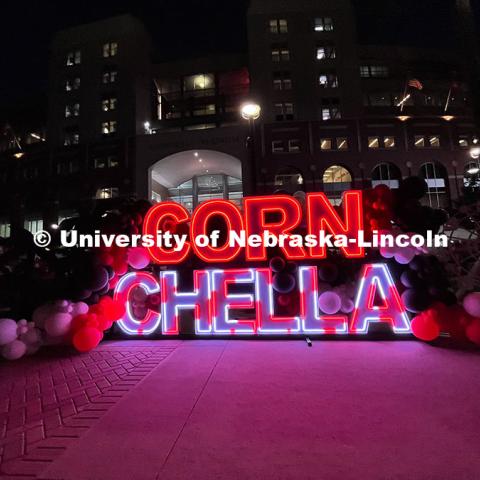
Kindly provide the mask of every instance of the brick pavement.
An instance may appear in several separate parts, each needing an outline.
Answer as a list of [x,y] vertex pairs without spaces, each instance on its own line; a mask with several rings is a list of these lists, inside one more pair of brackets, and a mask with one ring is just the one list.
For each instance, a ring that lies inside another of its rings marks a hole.
[[177,347],[173,343],[151,342],[147,345],[130,346],[125,341],[103,345],[95,351],[81,355],[65,349],[50,351],[46,350],[39,355],[14,363],[0,362],[0,478],[35,478],[46,466],[60,455],[94,424],[120,399],[134,387]]

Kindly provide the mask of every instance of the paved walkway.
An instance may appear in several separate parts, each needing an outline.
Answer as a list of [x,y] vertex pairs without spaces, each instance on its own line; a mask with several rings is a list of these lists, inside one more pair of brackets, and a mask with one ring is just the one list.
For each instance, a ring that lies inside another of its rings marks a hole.
[[417,342],[316,341],[311,349],[303,341],[189,341],[165,340],[109,342],[90,354],[74,355],[61,351],[14,363],[0,363],[0,478],[25,479],[30,478],[73,480],[239,479],[444,480],[480,479],[480,353],[438,349]]

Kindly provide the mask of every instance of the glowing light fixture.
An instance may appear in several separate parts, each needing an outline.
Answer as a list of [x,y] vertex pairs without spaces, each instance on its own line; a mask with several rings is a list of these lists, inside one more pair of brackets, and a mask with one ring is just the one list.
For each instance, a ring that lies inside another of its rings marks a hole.
[[480,147],[474,147],[470,149],[470,155],[472,159],[478,159],[480,156]]
[[261,107],[257,104],[253,103],[245,103],[241,108],[241,113],[242,117],[246,120],[255,120],[259,118],[260,116],[261,111]]

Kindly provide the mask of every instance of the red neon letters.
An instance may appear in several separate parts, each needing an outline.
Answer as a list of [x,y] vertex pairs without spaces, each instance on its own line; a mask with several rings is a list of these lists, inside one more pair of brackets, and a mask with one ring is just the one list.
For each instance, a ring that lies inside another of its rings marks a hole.
[[[148,248],[152,259],[159,264],[178,264],[185,260],[192,249],[198,258],[207,263],[229,262],[237,258],[243,249],[246,261],[265,261],[267,257],[267,248],[263,235],[267,232],[276,238],[313,237],[319,238],[322,233],[335,236],[340,235],[356,239],[359,231],[363,229],[362,193],[358,191],[348,191],[343,196],[343,218],[332,206],[324,193],[306,194],[306,216],[305,220],[307,231],[300,232],[299,228],[302,223],[302,207],[298,200],[286,195],[263,196],[245,198],[243,215],[235,204],[226,200],[213,200],[202,203],[195,210],[191,218],[188,212],[182,205],[171,202],[162,202],[152,207],[145,217],[143,234],[155,238],[160,233],[170,232],[178,234],[181,230],[185,236],[190,221],[189,239],[184,241],[179,248],[168,248],[156,245]],[[324,259],[327,253],[325,245],[309,246],[284,241],[278,244],[287,260],[300,260],[308,258]],[[339,247],[347,258],[358,258],[364,256],[364,250],[355,241]],[[198,243],[199,238],[212,236],[213,224],[219,221],[223,227],[224,237],[213,244],[209,240],[206,244]],[[243,244],[231,238],[243,240]]]

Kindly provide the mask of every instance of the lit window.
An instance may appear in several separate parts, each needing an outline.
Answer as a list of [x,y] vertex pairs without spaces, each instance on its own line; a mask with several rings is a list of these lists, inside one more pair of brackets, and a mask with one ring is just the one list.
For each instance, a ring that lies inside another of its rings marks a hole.
[[114,168],[119,166],[119,162],[117,156],[111,155],[112,156],[102,157],[98,157],[94,159],[94,168],[97,169],[110,168]]
[[72,131],[68,131],[65,133],[64,140],[64,145],[67,146],[75,145],[79,144],[79,133],[77,132]]
[[274,46],[271,51],[272,61],[277,63],[280,62],[286,62],[290,60],[290,54],[289,50],[287,46]]
[[384,143],[384,148],[387,149],[391,149],[395,148],[395,137],[390,136],[387,136],[383,138]]
[[2,222],[0,224],[0,237],[6,238],[10,237],[11,228],[11,224],[10,223]]
[[80,50],[75,50],[77,51],[72,51],[67,54],[66,59],[66,65],[68,66],[72,66],[77,65],[81,63],[81,54]]
[[104,188],[97,190],[96,194],[96,198],[99,199],[108,199],[115,198],[119,196],[119,188],[115,187],[106,187],[108,188]]
[[379,137],[368,137],[368,148],[371,149],[376,149],[380,148],[380,141]]
[[338,88],[338,78],[336,74],[332,73],[323,73],[325,74],[320,74],[319,79],[319,85],[323,88]]
[[329,108],[324,107],[323,109],[322,107],[322,120],[326,121],[328,120],[341,119],[341,112],[339,108],[337,107],[327,107]]
[[111,98],[109,98],[102,100],[102,110],[106,112],[108,111],[115,110],[116,108],[117,102],[117,98],[113,97]]
[[207,73],[197,74],[184,77],[184,90],[191,94],[195,91],[195,96],[201,96],[212,95],[215,87],[215,79],[213,74]]
[[328,138],[325,138],[320,140],[320,146],[321,150],[331,150],[332,148],[332,139]]
[[291,139],[289,140],[288,141],[288,151],[291,153],[297,153],[301,151],[301,144],[300,140],[296,139]]
[[429,136],[429,144],[431,148],[440,148],[440,140],[439,136]]
[[275,117],[277,121],[286,120],[293,120],[294,112],[294,107],[293,103],[289,102],[284,102],[286,103],[278,103],[274,104],[274,107]]
[[334,98],[322,98],[321,102],[322,104],[321,112],[321,116],[322,120],[326,121],[330,120],[341,119],[340,101],[339,98],[332,97]]
[[115,121],[109,121],[105,122],[102,122],[102,128],[101,130],[103,135],[110,135],[116,132],[117,128],[117,122]]
[[337,150],[348,150],[349,146],[348,143],[348,139],[345,137],[338,137],[337,139],[336,137],[336,142]]
[[105,43],[103,46],[103,57],[106,58],[116,56],[118,52],[118,43],[116,42],[108,42],[110,43]]
[[205,105],[201,105],[194,108],[193,113],[192,111],[194,117],[195,116],[214,115],[216,113],[216,109],[215,104],[209,104]]
[[34,218],[32,219],[28,219],[24,221],[24,228],[30,232],[30,233],[34,234],[42,230],[43,230],[43,219],[38,218]]
[[415,136],[414,138],[414,142],[415,148],[424,148],[425,146],[425,137],[423,136]]
[[365,66],[360,66],[360,76],[363,78],[387,78],[389,75],[389,71],[388,67],[384,66],[368,66],[363,65]]
[[115,83],[117,80],[117,71],[115,70],[107,70],[109,71],[105,71],[102,76],[102,83],[105,84]]
[[274,90],[291,90],[292,86],[292,83],[289,72],[274,72],[273,86]]
[[95,158],[94,161],[94,168],[97,169],[101,169],[106,168],[106,162],[105,158],[101,157],[99,158]]
[[317,47],[316,56],[317,60],[321,60],[334,59],[336,58],[336,48],[332,46],[319,46],[321,47]]
[[282,33],[280,34],[288,33],[288,23],[286,19],[271,19],[269,22],[269,32],[273,34],[277,34]]
[[80,87],[80,78],[78,77],[74,77],[76,78],[68,79],[66,80],[65,85],[65,91],[67,91],[78,90]]
[[74,117],[78,117],[80,112],[80,107],[79,103],[77,103],[70,105],[66,105],[65,110],[65,118]]
[[284,153],[285,151],[285,145],[283,140],[275,140],[273,141],[272,142],[272,153]]
[[331,17],[319,17],[315,18],[314,30],[317,32],[322,32],[333,31],[334,27],[333,25],[333,21]]
[[112,155],[107,157],[107,164],[109,168],[114,168],[120,166],[119,161],[117,156]]

